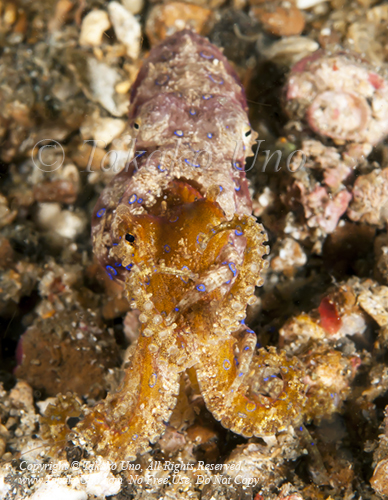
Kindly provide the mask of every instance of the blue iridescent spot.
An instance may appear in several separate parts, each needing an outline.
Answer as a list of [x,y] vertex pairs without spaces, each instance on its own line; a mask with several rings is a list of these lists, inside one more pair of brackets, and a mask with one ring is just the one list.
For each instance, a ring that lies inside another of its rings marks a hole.
[[229,360],[227,359],[226,358],[223,362],[223,367],[225,370],[229,370],[231,366],[231,364]]
[[237,161],[233,163],[233,166],[238,170],[243,171],[243,168],[240,161]]
[[120,263],[115,263],[114,265],[117,267],[121,267],[122,264]]
[[229,263],[228,266],[231,271],[235,277],[237,272],[237,271],[234,263],[232,262],[233,263]]
[[111,280],[112,279],[114,278],[112,277],[117,275],[117,271],[112,266],[108,265],[107,264],[106,269],[108,274]]
[[175,307],[174,310],[174,311],[178,312],[179,311],[179,307]]
[[171,249],[169,245],[165,245],[164,247],[164,251],[167,253],[168,253],[172,250]]
[[195,164],[191,163],[188,159],[183,160],[189,165],[196,168],[200,168],[202,166],[199,164]]
[[[185,270],[190,271],[188,267],[187,266],[183,266],[181,269],[181,270]],[[188,278],[186,282],[185,280],[182,276],[181,279],[185,284],[187,284],[189,280],[188,281]]]
[[207,136],[210,140],[213,136],[213,134],[209,132],[207,135]]
[[235,192],[236,190],[237,192],[241,190],[241,186],[236,186],[235,188]]
[[118,246],[118,243],[112,243],[112,246]]
[[144,201],[143,200],[142,198],[139,198],[137,202],[140,204]]
[[208,100],[212,98],[214,96],[211,94],[206,94],[201,97],[205,100]]
[[204,284],[199,284],[201,285],[197,285],[196,288],[197,290],[201,292],[205,292],[206,290],[206,288]]
[[157,375],[158,374],[154,373],[150,376],[149,383],[149,387],[152,388],[156,385],[157,379]]
[[155,84],[160,86],[164,85],[169,81],[170,77],[168,74],[162,74],[156,79],[155,80]]
[[195,111],[192,107],[189,111],[190,115],[193,116],[197,114],[196,109]]
[[100,218],[103,216],[106,211],[106,208],[101,208],[96,214],[97,217]]
[[256,404],[252,402],[248,402],[245,407],[248,412],[252,412],[252,411],[256,410]]
[[174,134],[179,137],[183,137],[184,135],[183,131],[181,130],[176,130],[175,132],[174,130]]
[[133,266],[133,263],[132,263],[127,266],[125,268],[130,271]]
[[158,171],[165,172],[166,170],[167,169],[162,169],[160,164],[156,167],[160,170]]
[[170,224],[171,223],[174,223],[178,221],[179,217],[180,216],[176,216],[176,217],[169,219]]
[[249,333],[255,334],[255,332],[253,330],[249,329],[246,330],[248,334]]
[[240,372],[238,376],[241,377],[243,376],[243,372]]
[[219,186],[220,192],[224,191],[223,190],[223,188],[220,184]]
[[217,75],[212,75],[210,74],[208,75],[212,82],[222,85],[224,83],[224,79],[221,76]]
[[267,377],[262,380],[267,381],[269,380],[269,377]]
[[201,51],[200,54],[201,57],[205,59],[212,60],[210,59],[214,59],[214,55],[209,52],[205,51]]
[[137,199],[137,195],[136,194],[132,194],[128,201],[129,204],[133,204],[135,203]]
[[250,347],[248,346],[247,345],[244,349],[244,351],[246,351],[250,350]]
[[298,429],[301,431],[303,431],[303,427],[302,426]]
[[136,440],[138,437],[137,433],[136,435],[135,433],[132,438],[134,440]]
[[236,226],[235,234],[238,236],[244,235],[243,234],[243,230],[242,232],[241,226]]

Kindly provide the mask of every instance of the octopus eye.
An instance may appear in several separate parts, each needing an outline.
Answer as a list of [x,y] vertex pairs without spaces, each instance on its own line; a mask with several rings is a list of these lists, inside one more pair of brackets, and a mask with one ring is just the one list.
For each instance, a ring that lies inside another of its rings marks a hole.
[[247,130],[249,131],[245,132],[245,136],[248,137],[251,135],[251,130]]
[[135,240],[135,236],[131,234],[127,233],[125,236],[126,241],[130,242],[128,243],[133,243]]
[[135,122],[134,125],[134,127],[137,131],[140,127],[140,125],[139,124]]

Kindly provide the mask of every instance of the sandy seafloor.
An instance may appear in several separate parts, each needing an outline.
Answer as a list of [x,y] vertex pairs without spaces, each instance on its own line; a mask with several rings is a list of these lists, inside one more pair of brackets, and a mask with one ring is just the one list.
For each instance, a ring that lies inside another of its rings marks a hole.
[[[223,1],[164,2],[79,0],[0,0],[0,410],[0,499],[140,499],[370,499],[388,495],[388,423],[385,412],[388,390],[388,151],[384,138],[388,133],[388,97],[386,75],[388,56],[388,4],[371,0]],[[223,49],[246,87],[252,127],[260,133],[261,151],[281,151],[281,161],[276,169],[274,159],[264,168],[266,155],[260,151],[254,164],[248,162],[254,213],[267,229],[271,251],[263,287],[256,289],[257,301],[248,308],[247,324],[257,333],[260,345],[280,347],[303,362],[308,393],[315,406],[301,431],[290,426],[277,437],[245,439],[226,430],[213,418],[187,379],[183,385],[184,396],[161,439],[132,465],[137,478],[134,485],[132,470],[105,470],[101,462],[92,472],[80,448],[68,446],[56,471],[42,465],[56,463],[41,431],[51,402],[70,429],[76,423],[77,404],[92,405],[118,386],[127,349],[136,342],[139,323],[120,286],[112,282],[93,257],[90,234],[91,213],[101,191],[114,174],[112,149],[125,156],[126,146],[119,138],[128,133],[126,119],[130,88],[149,49],[174,31],[190,27]],[[290,80],[291,67],[320,48],[321,66],[296,72],[301,81]],[[292,173],[287,167],[287,158],[296,149],[307,158],[304,167]],[[330,116],[306,111],[313,101],[324,93]],[[191,464],[174,476],[172,464]],[[206,470],[205,464],[227,464],[222,470]]]

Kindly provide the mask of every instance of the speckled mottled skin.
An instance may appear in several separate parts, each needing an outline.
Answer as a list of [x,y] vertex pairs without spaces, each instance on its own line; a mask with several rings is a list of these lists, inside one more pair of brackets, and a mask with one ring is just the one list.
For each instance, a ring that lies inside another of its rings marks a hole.
[[[265,231],[251,215],[251,202],[244,170],[245,156],[249,154],[255,135],[250,128],[244,94],[238,79],[220,51],[206,40],[188,31],[182,31],[152,50],[140,73],[131,95],[130,121],[137,141],[135,150],[144,152],[135,169],[134,161],[104,190],[94,211],[92,235],[95,253],[112,278],[124,283],[132,307],[140,310],[141,333],[120,389],[90,411],[74,430],[78,443],[91,445],[95,452],[112,459],[120,457],[132,459],[160,437],[176,403],[181,373],[187,370],[196,378],[208,409],[225,427],[245,436],[273,434],[300,420],[305,397],[298,363],[273,349],[256,353],[256,335],[244,325],[246,305],[254,299],[255,285],[262,285],[261,271],[267,264],[263,257],[267,252]],[[203,155],[195,155],[200,150],[207,150]]]

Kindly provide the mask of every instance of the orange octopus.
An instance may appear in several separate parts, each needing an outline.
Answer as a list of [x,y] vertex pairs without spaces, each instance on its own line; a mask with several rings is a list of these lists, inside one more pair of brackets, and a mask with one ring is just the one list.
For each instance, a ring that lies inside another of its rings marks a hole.
[[254,300],[254,290],[264,282],[260,274],[267,264],[263,257],[268,251],[264,229],[251,215],[251,202],[244,170],[245,159],[256,137],[249,124],[244,93],[237,77],[222,53],[205,39],[189,31],[182,31],[152,50],[133,87],[129,120],[136,146],[135,160],[116,176],[102,194],[94,211],[92,234],[95,253],[111,278],[123,283],[131,306],[140,311],[141,332],[120,389],[86,412],[84,419],[73,429],[73,442],[89,443],[95,453],[111,459],[123,458],[133,460],[161,436],[176,404],[182,375],[187,370],[196,379],[207,408],[223,426],[246,437],[270,435],[300,421],[305,398],[305,389],[297,360],[273,349],[256,349],[256,335],[244,323],[247,304]]

